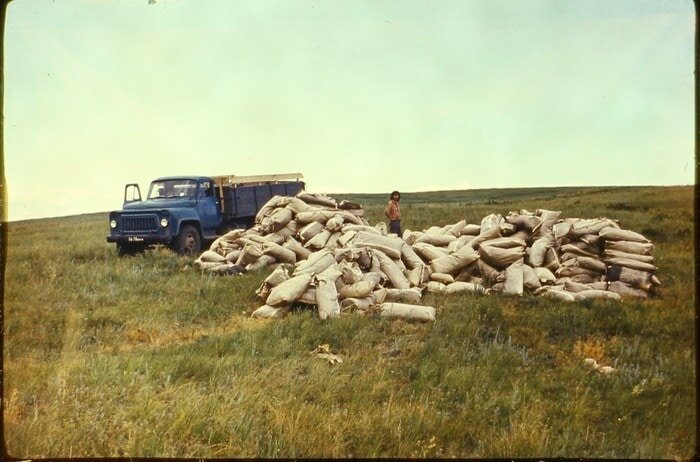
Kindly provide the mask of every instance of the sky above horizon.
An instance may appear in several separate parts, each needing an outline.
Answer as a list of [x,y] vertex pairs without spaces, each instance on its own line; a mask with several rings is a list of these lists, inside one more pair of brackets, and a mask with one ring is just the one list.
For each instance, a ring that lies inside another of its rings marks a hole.
[[5,29],[4,169],[8,187],[8,219],[15,220],[121,209],[124,183],[139,182],[144,195],[152,178],[173,175],[243,175],[302,172],[310,192],[347,193],[513,187],[694,184],[694,49],[695,11],[693,1],[411,1],[297,1],[139,0],[77,0],[60,2],[15,0],[8,5]]

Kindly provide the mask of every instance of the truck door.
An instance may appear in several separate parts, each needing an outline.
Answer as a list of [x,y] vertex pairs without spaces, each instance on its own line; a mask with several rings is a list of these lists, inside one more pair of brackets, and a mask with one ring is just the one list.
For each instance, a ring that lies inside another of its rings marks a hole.
[[203,229],[204,235],[211,235],[214,231],[221,223],[221,214],[219,205],[219,201],[215,193],[213,182],[209,180],[205,180],[198,183],[197,194],[197,209]]

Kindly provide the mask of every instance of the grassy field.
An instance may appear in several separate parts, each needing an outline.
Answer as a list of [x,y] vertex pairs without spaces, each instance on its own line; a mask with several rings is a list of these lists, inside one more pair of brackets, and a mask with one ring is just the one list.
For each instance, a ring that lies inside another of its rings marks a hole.
[[[659,299],[624,302],[564,303],[528,295],[521,298],[460,294],[449,296],[425,295],[424,303],[437,307],[437,321],[431,324],[390,321],[351,314],[323,323],[311,312],[296,312],[279,321],[253,320],[247,315],[260,304],[253,293],[268,271],[233,277],[206,276],[188,267],[189,260],[162,249],[119,260],[113,245],[106,244],[107,216],[103,214],[9,223],[4,306],[4,435],[9,455],[25,458],[97,456],[270,457],[536,457],[691,458],[696,448],[693,222],[693,187],[641,187],[492,190],[403,194],[403,227],[415,230],[465,219],[476,224],[487,213],[542,208],[561,210],[569,217],[608,216],[654,240],[662,291]],[[385,195],[336,195],[365,203],[371,223],[380,222]],[[345,362],[332,366],[308,352],[326,342]],[[619,369],[607,378],[584,367],[584,356]]]

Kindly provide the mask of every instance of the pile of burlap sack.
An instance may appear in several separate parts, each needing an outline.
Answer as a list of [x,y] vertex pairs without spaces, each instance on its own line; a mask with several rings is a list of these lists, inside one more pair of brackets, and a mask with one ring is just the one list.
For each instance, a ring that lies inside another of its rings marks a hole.
[[341,312],[355,310],[387,317],[435,320],[435,308],[420,305],[422,293],[495,292],[520,296],[526,291],[568,301],[602,298],[647,297],[654,294],[659,282],[655,276],[652,253],[654,246],[641,234],[621,228],[615,220],[604,218],[588,219],[560,218],[561,212],[545,210],[511,212],[508,216],[493,214],[484,217],[479,224],[468,224],[465,220],[440,227],[434,226],[422,231],[405,231],[401,237],[388,233],[385,223],[370,226],[359,204],[336,200],[325,195],[302,192],[295,197],[274,196],[257,214],[254,226],[247,230],[234,230],[219,238],[194,262],[201,270],[222,274],[234,274],[278,264],[256,292],[265,303],[251,315],[266,318],[284,316],[294,304],[314,307],[322,319],[338,316]]

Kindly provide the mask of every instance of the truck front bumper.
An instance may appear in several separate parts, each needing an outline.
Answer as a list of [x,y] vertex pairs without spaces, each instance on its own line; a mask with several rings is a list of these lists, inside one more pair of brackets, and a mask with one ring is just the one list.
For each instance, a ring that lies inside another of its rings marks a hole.
[[146,245],[151,244],[169,244],[172,240],[172,235],[142,235],[138,236],[134,235],[113,235],[109,234],[111,235],[107,235],[106,239],[108,243],[142,243]]

